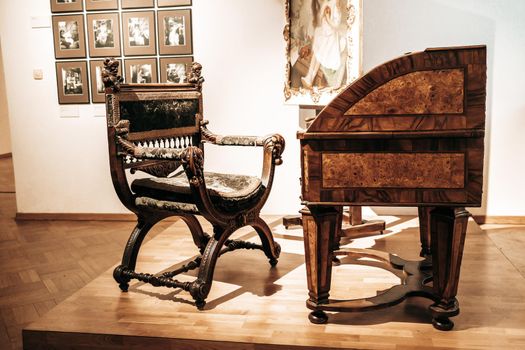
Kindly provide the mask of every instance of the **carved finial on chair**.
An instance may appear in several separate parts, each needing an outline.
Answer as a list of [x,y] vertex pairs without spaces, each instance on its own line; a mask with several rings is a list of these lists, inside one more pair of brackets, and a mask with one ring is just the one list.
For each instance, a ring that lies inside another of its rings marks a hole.
[[188,76],[188,82],[192,84],[196,85],[197,89],[200,90],[202,89],[202,85],[204,81],[204,79],[201,75],[202,71],[202,66],[201,64],[197,62],[193,62],[191,67],[191,71]]
[[285,139],[279,134],[273,134],[265,140],[265,144],[264,147],[270,147],[272,148],[272,152],[275,164],[277,165],[281,165],[283,163],[282,158],[282,154],[285,148]]
[[[104,61],[104,68],[102,72],[102,78],[103,82],[107,92],[118,92],[120,89],[120,85],[123,81],[123,78],[118,74],[119,60],[112,58],[106,58]],[[111,90],[107,91],[109,89]]]
[[192,146],[185,148],[181,155],[181,161],[184,168],[189,179],[190,184],[194,186],[199,186],[203,183],[204,179],[204,174],[203,170],[204,162],[204,158],[202,150],[195,146]]

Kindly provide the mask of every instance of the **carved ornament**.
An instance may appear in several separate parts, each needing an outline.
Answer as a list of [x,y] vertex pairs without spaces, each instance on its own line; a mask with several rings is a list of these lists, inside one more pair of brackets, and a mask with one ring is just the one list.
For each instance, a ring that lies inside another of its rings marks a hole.
[[106,58],[104,61],[104,68],[102,71],[102,79],[107,92],[108,88],[112,92],[118,92],[120,89],[120,85],[123,81],[123,78],[118,74],[119,60],[112,58]]

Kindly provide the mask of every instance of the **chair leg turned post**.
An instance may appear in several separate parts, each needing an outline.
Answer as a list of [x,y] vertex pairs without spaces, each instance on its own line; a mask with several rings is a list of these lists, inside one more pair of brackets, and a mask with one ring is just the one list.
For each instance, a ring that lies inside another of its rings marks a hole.
[[215,266],[220,253],[221,248],[226,240],[234,231],[233,229],[228,229],[226,230],[218,226],[214,226],[214,236],[209,238],[208,242],[202,254],[202,258],[197,279],[191,283],[191,286],[189,291],[193,298],[198,309],[203,309],[206,303],[205,300],[209,293],[211,288]]
[[113,276],[122,291],[127,292],[129,285],[130,278],[127,274],[127,272],[133,272],[135,269],[139,250],[146,235],[156,222],[147,221],[139,217],[138,222],[131,234],[127,242],[124,252],[121,265],[117,266],[113,272]]
[[195,215],[185,215],[180,217],[187,225],[191,233],[194,243],[198,248],[200,253],[203,254],[206,246],[210,238],[209,235],[204,232],[201,225]]
[[259,236],[263,246],[263,250],[268,259],[271,266],[276,266],[281,252],[281,247],[274,239],[271,230],[264,220],[259,217],[250,225],[255,229]]

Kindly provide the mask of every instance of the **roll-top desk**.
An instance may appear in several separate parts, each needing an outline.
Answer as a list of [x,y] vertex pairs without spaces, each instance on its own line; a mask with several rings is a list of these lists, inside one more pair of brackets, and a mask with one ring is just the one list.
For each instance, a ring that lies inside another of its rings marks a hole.
[[[435,48],[402,56],[377,67],[349,86],[336,97],[322,110],[306,131],[297,133],[301,143],[302,199],[306,207],[302,210],[309,295],[307,306],[311,309],[310,320],[315,323],[327,322],[326,311],[350,311],[376,309],[397,303],[412,295],[425,296],[435,301],[430,307],[435,327],[442,330],[452,329],[453,325],[449,318],[460,313],[456,297],[466,229],[469,214],[464,207],[480,207],[482,196],[486,86],[486,46],[472,46],[467,47]],[[406,262],[396,256],[387,257],[390,264],[405,269],[407,277],[401,284],[376,297],[357,300],[331,300],[329,296],[332,262],[333,257],[352,254],[337,248],[338,231],[341,226],[341,208],[345,205],[388,206],[415,206],[419,208],[421,239],[423,262]]]

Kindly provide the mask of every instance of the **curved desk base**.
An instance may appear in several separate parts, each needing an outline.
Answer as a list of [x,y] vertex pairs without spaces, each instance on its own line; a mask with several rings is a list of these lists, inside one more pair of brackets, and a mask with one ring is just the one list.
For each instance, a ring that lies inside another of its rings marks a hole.
[[[327,322],[328,317],[325,311],[357,312],[380,309],[395,305],[412,296],[427,297],[435,302],[428,308],[433,317],[433,326],[440,330],[451,330],[455,324],[448,318],[459,315],[459,306],[456,295],[465,234],[469,213],[462,208],[435,208],[430,213],[430,242],[432,254],[421,261],[407,261],[395,255],[377,251],[362,249],[354,249],[332,250],[334,240],[337,236],[337,216],[338,211],[336,207],[312,207],[302,211],[305,242],[305,251],[309,293],[309,298],[306,303],[308,308],[313,310],[309,316],[310,322],[318,324]],[[337,262],[343,264],[359,264],[387,269],[401,279],[401,283],[374,297],[350,300],[337,300],[329,298],[332,261],[334,257],[338,257]],[[430,281],[434,282],[432,287],[425,285]],[[366,262],[359,259],[368,258]]]

